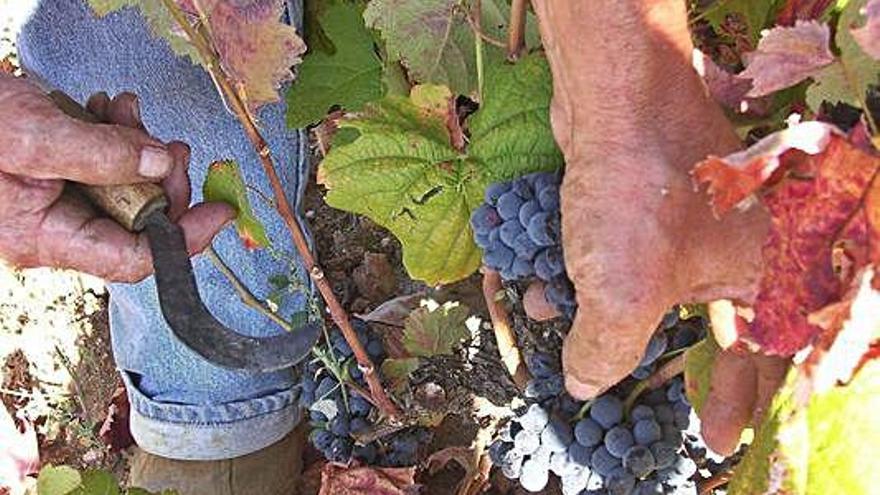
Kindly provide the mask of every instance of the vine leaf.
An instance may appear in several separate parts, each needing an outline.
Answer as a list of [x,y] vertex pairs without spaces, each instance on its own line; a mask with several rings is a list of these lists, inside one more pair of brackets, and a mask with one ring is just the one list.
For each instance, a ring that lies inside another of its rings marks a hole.
[[39,494],[54,495],[65,495],[71,493],[81,485],[82,481],[82,477],[80,473],[71,467],[65,466],[54,466],[50,464],[42,468],[38,476],[37,485],[37,490]]
[[851,30],[858,27],[862,21],[860,12],[865,6],[867,0],[850,0],[842,12],[837,25],[836,44],[840,51],[840,55],[833,64],[828,65],[814,76],[814,83],[807,89],[806,100],[811,109],[818,111],[823,101],[832,103],[843,102],[859,108],[864,108],[864,99],[870,85],[880,83],[880,61],[874,60],[860,47]]
[[415,467],[388,468],[367,466],[357,467],[348,467],[336,465],[332,463],[325,463],[321,475],[321,487],[318,495],[408,495],[416,492],[415,473]]
[[745,200],[771,179],[781,165],[783,155],[791,150],[798,150],[808,154],[821,153],[827,146],[836,128],[828,124],[813,121],[798,124],[767,136],[745,150],[734,153],[722,158],[711,156],[696,165],[692,174],[697,183],[705,183],[709,185],[708,191],[712,197],[712,203],[715,214],[720,216]]
[[738,19],[743,26],[746,38],[752,43],[757,41],[761,31],[776,11],[778,1],[768,0],[730,0],[717,2],[705,10],[705,18],[717,33],[725,32],[724,24],[730,19]]
[[[762,200],[771,217],[772,225],[762,252],[765,267],[754,306],[755,318],[749,327],[750,336],[769,354],[790,355],[811,343],[821,329],[807,319],[809,314],[841,299],[849,277],[869,261],[871,247],[880,235],[873,204],[866,205],[866,200],[877,196],[868,192],[877,188],[874,178],[880,168],[880,157],[856,147],[825,124],[805,123],[766,138],[749,150],[735,154],[725,160],[711,159],[698,165],[695,174],[698,180],[710,182],[716,210],[723,212],[760,187],[772,184],[773,188],[766,188]],[[794,171],[793,176],[785,176],[787,171]]]
[[211,201],[224,202],[235,208],[238,213],[235,222],[237,232],[247,249],[263,248],[269,246],[270,242],[263,225],[253,212],[247,194],[247,189],[237,163],[231,160],[212,162],[203,185],[203,194],[205,201]]
[[[467,0],[372,0],[363,13],[367,26],[379,30],[385,41],[385,48],[390,58],[400,61],[408,70],[410,76],[415,82],[447,85],[456,94],[475,95],[478,88],[474,33],[467,19],[469,7]],[[483,0],[481,4],[481,21],[484,33],[497,39],[505,39],[510,6],[504,0]],[[504,52],[500,48],[486,44],[484,48],[484,66],[495,66],[504,60]],[[526,39],[534,47],[538,38],[536,23],[531,15],[527,18]]]
[[347,111],[360,111],[365,103],[376,100],[383,95],[382,74],[382,64],[374,50],[372,37],[365,27],[358,7],[347,3],[330,5],[320,16],[321,27],[325,36],[332,44],[330,53],[314,48],[307,54],[299,68],[298,78],[288,92],[288,126],[295,128],[301,128],[315,123],[323,118],[332,106],[339,105]]
[[830,29],[828,25],[813,21],[798,21],[793,27],[776,27],[766,32],[761,39],[756,50],[750,54],[747,68],[738,77],[752,80],[752,87],[746,96],[761,97],[794,85],[816,74],[818,70],[834,62],[834,57],[829,48],[830,38]]
[[464,141],[459,139],[452,93],[445,87],[424,85],[415,87],[408,98],[391,95],[367,105],[362,113],[342,120],[339,127],[357,131],[357,138],[345,144],[335,144],[319,167],[318,180],[328,188],[327,201],[330,206],[366,216],[391,231],[402,243],[403,262],[411,277],[433,285],[457,281],[472,273],[480,265],[480,253],[474,242],[469,223],[471,212],[482,202],[484,189],[492,181],[539,171],[554,170],[562,165],[562,157],[553,138],[549,122],[550,74],[545,60],[539,55],[530,55],[516,64],[491,71],[486,80],[487,93],[482,107],[471,118],[470,146],[463,150]]
[[697,413],[701,411],[710,389],[713,366],[717,354],[722,350],[710,333],[706,338],[689,348],[685,354],[685,368],[684,372],[685,390],[688,399]]
[[869,0],[865,8],[865,12],[867,20],[863,27],[852,29],[852,35],[854,39],[864,52],[868,54],[875,59],[880,59],[880,0]]
[[852,297],[830,310],[836,317],[829,320],[832,325],[804,362],[792,368],[783,387],[777,394],[750,447],[731,482],[729,493],[734,495],[760,493],[822,494],[827,493],[868,494],[875,491],[874,474],[880,466],[875,450],[880,437],[880,424],[875,419],[875,412],[880,405],[880,364],[874,351],[867,351],[864,345],[851,347],[850,342],[872,343],[875,347],[880,333],[880,318],[875,308],[880,294],[871,286],[875,271],[869,267],[853,280]]
[[403,338],[403,346],[409,354],[416,357],[429,357],[445,354],[452,354],[456,346],[472,335],[466,324],[470,314],[468,307],[453,302],[448,302],[441,305],[435,303],[426,305],[415,310],[406,320]]
[[[255,0],[243,3],[232,0],[173,0],[188,17],[193,24],[202,23],[209,35],[222,66],[241,92],[252,109],[267,103],[279,101],[278,89],[280,84],[293,78],[291,67],[299,63],[306,47],[294,28],[280,21],[284,6],[283,0]],[[176,53],[190,57],[194,61],[203,65],[206,63],[186,39],[161,0],[89,0],[91,6],[100,16],[124,7],[138,7],[151,26],[155,34],[167,40]]]

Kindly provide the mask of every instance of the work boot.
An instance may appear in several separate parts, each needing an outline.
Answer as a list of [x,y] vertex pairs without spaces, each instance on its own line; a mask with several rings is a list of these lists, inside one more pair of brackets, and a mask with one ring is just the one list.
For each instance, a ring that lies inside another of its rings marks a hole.
[[283,439],[261,450],[238,458],[213,461],[186,461],[163,458],[136,448],[131,464],[130,485],[156,492],[166,489],[176,490],[180,495],[298,495],[303,465],[302,457],[306,439],[306,426],[302,424]]

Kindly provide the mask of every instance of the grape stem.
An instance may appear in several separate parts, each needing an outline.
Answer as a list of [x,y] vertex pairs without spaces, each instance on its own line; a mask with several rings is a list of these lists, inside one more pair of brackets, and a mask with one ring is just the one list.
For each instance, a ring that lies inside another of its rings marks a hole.
[[373,401],[383,416],[398,419],[402,414],[399,408],[391,399],[383,387],[377,371],[357,336],[346,312],[333,293],[332,288],[311,252],[304,233],[295,216],[285,194],[274,163],[269,146],[259,130],[253,115],[247,105],[243,87],[238,90],[222,67],[204,23],[199,23],[200,29],[190,24],[185,15],[174,0],[162,0],[166,9],[186,35],[189,42],[197,51],[228,107],[239,121],[259,157],[265,173],[271,184],[275,201],[276,210],[284,221],[303,263],[327,305],[333,321],[340,329],[351,348],[367,382]]
[[648,378],[637,383],[624,402],[624,409],[625,417],[629,418],[631,409],[640,395],[647,390],[658,388],[671,379],[684,371],[685,365],[685,353],[681,352],[672,359],[665,363]]
[[503,288],[500,274],[496,271],[487,267],[482,267],[483,281],[482,285],[483,293],[492,324],[501,360],[516,385],[520,390],[524,390],[530,377],[517,344],[510,322],[509,315],[501,302],[497,300],[496,296]]
[[722,486],[728,483],[734,474],[732,470],[726,470],[728,471],[723,471],[716,474],[702,482],[699,487],[699,495],[709,495],[713,493],[714,489]]
[[229,281],[239,297],[242,303],[256,310],[268,318],[288,332],[295,331],[290,323],[285,320],[276,313],[272,311],[263,303],[254,296],[213,248],[209,246],[202,252]]

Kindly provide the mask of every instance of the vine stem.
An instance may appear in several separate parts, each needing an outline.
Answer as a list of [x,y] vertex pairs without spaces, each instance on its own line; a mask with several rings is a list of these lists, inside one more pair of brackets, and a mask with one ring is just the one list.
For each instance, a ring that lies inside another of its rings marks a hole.
[[231,269],[213,248],[214,247],[210,246],[202,252],[230,282],[242,302],[246,305],[254,309],[270,319],[285,330],[291,332],[294,330],[291,324],[272,311],[264,304],[256,298],[244,284],[240,280]]
[[663,364],[659,369],[646,379],[638,383],[629,394],[624,403],[624,407],[625,415],[628,417],[634,403],[643,392],[647,390],[656,388],[662,385],[669,380],[684,371],[685,367],[685,353],[683,352],[678,354],[672,359]]
[[258,155],[266,175],[270,182],[275,198],[275,207],[287,226],[294,244],[307,270],[326,303],[333,321],[340,329],[351,348],[362,371],[375,404],[383,415],[390,418],[399,418],[402,414],[399,408],[391,399],[383,387],[376,369],[358,338],[344,309],[335,296],[329,283],[310,250],[304,233],[296,218],[284,192],[268,145],[258,128],[252,114],[247,106],[245,96],[238,91],[224,70],[206,34],[195,29],[189,22],[174,0],[162,0],[167,10],[187,36],[190,42],[197,51],[230,109],[240,122],[248,138]]
[[501,360],[517,387],[523,390],[530,377],[525,365],[510,323],[510,319],[503,305],[496,299],[496,295],[503,290],[501,278],[498,272],[484,266],[482,288],[484,297],[489,313],[497,343]]
[[510,19],[508,28],[507,55],[508,60],[515,61],[521,56],[523,49],[525,45],[524,38],[528,0],[513,0],[511,6]]

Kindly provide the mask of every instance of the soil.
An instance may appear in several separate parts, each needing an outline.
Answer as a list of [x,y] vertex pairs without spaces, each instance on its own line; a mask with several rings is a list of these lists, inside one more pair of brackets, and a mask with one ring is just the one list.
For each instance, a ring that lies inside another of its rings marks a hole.
[[36,427],[41,463],[70,465],[79,468],[97,468],[110,470],[122,478],[126,477],[126,460],[124,454],[111,451],[98,435],[101,425],[105,420],[112,395],[121,385],[110,354],[110,338],[106,307],[106,293],[100,280],[75,273],[46,269],[19,271],[0,264],[0,291],[3,297],[0,306],[0,383],[0,399],[9,412],[21,422],[27,421]]

